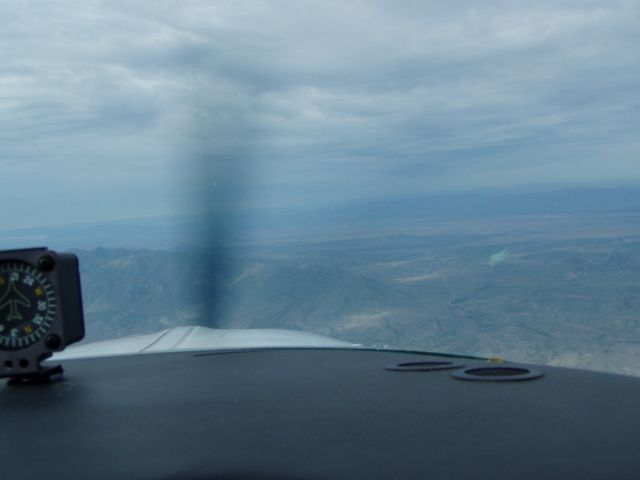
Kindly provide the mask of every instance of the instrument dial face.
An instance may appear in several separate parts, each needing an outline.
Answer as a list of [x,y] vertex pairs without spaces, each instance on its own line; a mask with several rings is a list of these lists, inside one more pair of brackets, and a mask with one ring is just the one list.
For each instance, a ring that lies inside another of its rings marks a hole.
[[18,350],[26,348],[40,341],[49,331],[55,318],[57,303],[54,290],[46,275],[28,263],[17,261],[6,261],[0,263],[0,350]]

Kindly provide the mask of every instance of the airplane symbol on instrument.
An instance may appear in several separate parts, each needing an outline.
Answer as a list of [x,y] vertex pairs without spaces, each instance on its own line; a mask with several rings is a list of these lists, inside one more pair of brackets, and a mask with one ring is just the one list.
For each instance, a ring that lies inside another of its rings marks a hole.
[[5,321],[10,322],[14,320],[21,321],[23,318],[19,311],[18,307],[31,308],[31,301],[18,290],[14,281],[10,283],[9,287],[0,299],[0,311],[9,306],[9,313]]

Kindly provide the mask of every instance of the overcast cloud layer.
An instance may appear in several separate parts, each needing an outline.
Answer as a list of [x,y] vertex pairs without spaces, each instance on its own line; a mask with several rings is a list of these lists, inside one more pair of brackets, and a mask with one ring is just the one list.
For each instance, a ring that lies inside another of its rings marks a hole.
[[396,194],[487,188],[520,188],[528,184],[619,184],[640,181],[640,2],[485,2],[272,1],[26,2],[19,0],[0,3],[0,194],[3,228],[171,213],[188,210],[207,177],[221,192],[235,191],[245,206],[319,205]]

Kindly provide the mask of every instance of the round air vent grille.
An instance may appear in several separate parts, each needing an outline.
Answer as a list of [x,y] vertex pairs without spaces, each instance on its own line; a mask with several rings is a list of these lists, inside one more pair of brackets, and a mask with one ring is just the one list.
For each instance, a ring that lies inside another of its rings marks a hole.
[[479,367],[467,368],[463,370],[450,373],[454,378],[462,380],[479,381],[520,381],[533,380],[543,376],[542,372],[522,367],[508,366],[489,366],[485,367]]
[[423,361],[419,362],[408,362],[385,366],[385,369],[391,371],[413,372],[422,371],[435,371],[462,368],[464,365],[454,363],[447,361]]

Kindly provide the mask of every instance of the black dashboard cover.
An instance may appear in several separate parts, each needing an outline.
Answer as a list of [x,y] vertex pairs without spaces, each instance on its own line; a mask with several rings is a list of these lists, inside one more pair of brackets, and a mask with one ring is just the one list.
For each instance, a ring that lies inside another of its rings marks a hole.
[[[344,479],[574,479],[640,479],[640,378],[550,367],[534,367],[544,375],[528,381],[466,381],[454,378],[450,369],[384,369],[390,365],[411,362],[443,362],[443,357],[398,352],[342,349],[262,349],[229,351],[164,353],[64,361],[65,381],[46,385],[0,386],[0,476],[3,480],[47,478],[96,479],[215,479],[233,478]],[[455,364],[474,368],[488,366],[485,361],[455,358]]]

